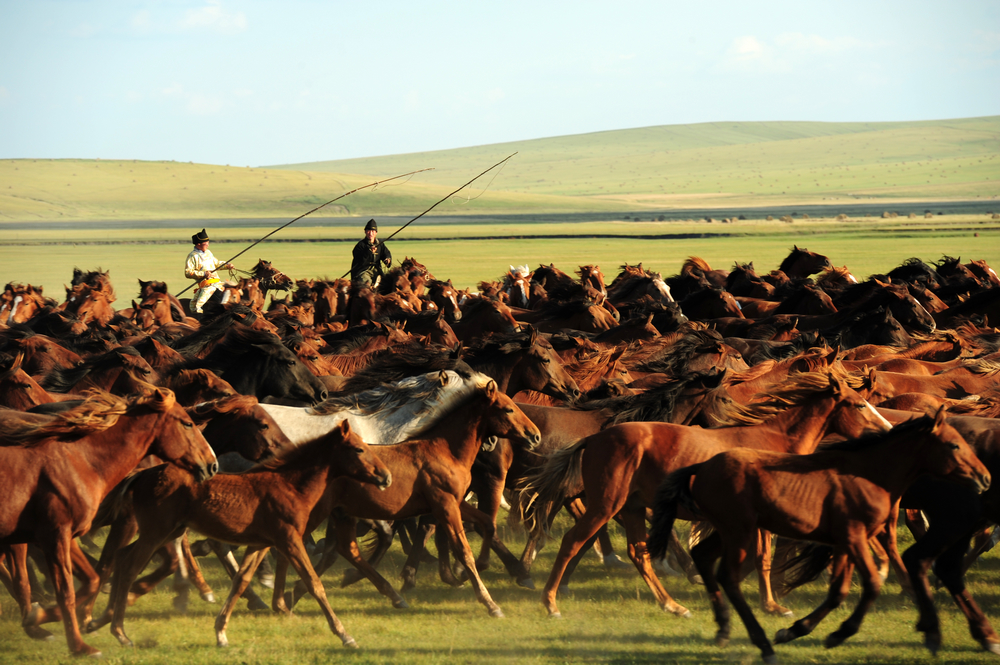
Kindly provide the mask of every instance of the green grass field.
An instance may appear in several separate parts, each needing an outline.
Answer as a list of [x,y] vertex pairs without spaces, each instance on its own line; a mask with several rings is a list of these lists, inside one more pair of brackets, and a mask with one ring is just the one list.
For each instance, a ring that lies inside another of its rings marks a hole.
[[[826,255],[837,266],[846,265],[860,279],[890,270],[912,256],[933,263],[946,254],[968,260],[983,259],[995,268],[1000,265],[1000,221],[984,215],[949,215],[925,219],[858,219],[845,222],[827,219],[799,219],[791,223],[751,219],[725,224],[700,221],[650,222],[508,223],[438,225],[432,217],[421,220],[388,244],[397,262],[408,255],[425,264],[438,279],[451,279],[459,288],[474,287],[481,280],[498,280],[513,265],[553,264],[569,273],[586,264],[599,264],[610,283],[623,263],[642,264],[667,276],[677,274],[684,260],[693,255],[706,259],[714,268],[730,269],[735,262],[752,262],[759,273],[775,269],[795,244]],[[190,246],[186,240],[191,231],[144,222],[129,229],[101,230],[47,229],[43,223],[26,230],[0,229],[4,258],[0,266],[0,280],[43,285],[46,294],[62,302],[73,268],[109,270],[118,295],[117,308],[127,307],[138,291],[137,279],[166,281],[175,293],[188,285],[181,272]],[[262,257],[295,279],[339,277],[349,270],[352,244],[360,235],[356,227],[300,226],[296,223],[273,238],[298,242],[265,241],[236,260],[237,268],[248,270]],[[219,220],[211,229],[213,251],[220,260],[235,255],[268,231],[257,227],[236,227]]]
[[[342,561],[323,579],[331,604],[361,649],[348,651],[331,635],[316,602],[307,596],[300,603],[293,618],[248,611],[241,601],[226,631],[232,645],[226,650],[215,648],[213,621],[219,606],[202,603],[194,592],[187,615],[178,615],[171,607],[172,590],[166,584],[128,610],[125,627],[136,648],[122,648],[105,628],[86,639],[104,652],[104,662],[135,665],[184,662],[267,664],[338,662],[351,663],[669,663],[760,663],[759,654],[735,616],[731,646],[721,650],[713,645],[715,627],[703,589],[678,578],[664,578],[666,589],[695,615],[689,621],[660,612],[634,569],[607,570],[590,553],[571,579],[572,594],[559,600],[564,619],[549,620],[539,602],[540,592],[517,587],[497,565],[482,574],[485,582],[507,618],[491,619],[467,585],[455,590],[439,582],[434,565],[422,565],[416,589],[407,594],[410,610],[396,610],[366,582],[339,589]],[[995,661],[971,640],[963,618],[946,592],[938,591],[935,596],[942,623],[944,647],[933,660],[914,631],[916,613],[911,602],[902,597],[892,574],[858,634],[837,650],[824,650],[821,640],[846,618],[859,598],[857,584],[844,606],[833,612],[811,636],[775,648],[782,663],[986,663]],[[9,597],[5,597],[0,625],[1,663],[54,663],[71,661],[59,625],[48,626],[58,635],[51,643],[32,642],[22,633]],[[999,610],[1000,560],[993,551],[980,560],[969,573],[970,589],[988,615],[996,619]],[[826,591],[819,580],[798,590],[786,599],[799,618],[819,603]],[[229,585],[217,561],[201,558],[208,580],[221,602]],[[558,544],[550,541],[535,564],[533,572],[539,591],[544,584]],[[404,557],[395,544],[380,569],[395,585]],[[790,624],[790,620],[757,615],[769,635]],[[503,526],[499,529],[513,551],[519,552],[523,541]],[[756,578],[751,574],[742,588],[756,609]],[[624,551],[623,535],[615,530],[612,538],[619,553]],[[907,530],[901,529],[901,546],[906,547]],[[97,608],[103,608],[108,596],[101,595]],[[567,523],[557,522],[557,532]]]

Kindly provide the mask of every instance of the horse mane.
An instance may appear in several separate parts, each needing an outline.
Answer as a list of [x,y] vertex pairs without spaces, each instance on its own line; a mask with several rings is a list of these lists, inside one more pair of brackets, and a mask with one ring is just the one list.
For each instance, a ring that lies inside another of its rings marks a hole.
[[138,398],[133,398],[132,402],[104,391],[93,390],[87,392],[83,401],[69,410],[54,415],[51,419],[41,423],[23,422],[15,422],[6,425],[2,437],[5,444],[32,448],[49,439],[72,440],[108,429],[137,402]]
[[639,371],[660,372],[675,376],[686,374],[686,366],[699,348],[707,344],[723,343],[723,339],[720,333],[711,329],[689,329],[681,333],[674,342],[655,355],[642,362],[638,367]]
[[387,383],[395,383],[405,378],[435,371],[451,370],[467,377],[471,376],[473,371],[471,367],[448,350],[422,347],[407,347],[396,352],[377,356],[369,364],[347,380],[341,388],[341,393],[353,393],[373,389]]
[[975,374],[991,375],[1000,372],[1000,361],[993,359],[980,359],[967,362],[960,366],[966,370]]
[[783,260],[778,269],[787,274],[788,270],[804,255],[808,255],[813,254],[805,248],[800,248],[794,245],[793,248],[787,257]]
[[142,358],[140,352],[132,347],[119,347],[100,355],[89,358],[81,365],[65,369],[56,368],[44,376],[39,382],[42,387],[51,392],[65,393],[81,380],[93,372],[120,365],[124,367],[121,356],[126,355]]
[[[492,370],[501,368],[511,355],[529,348],[525,346],[529,341],[533,333],[528,330],[508,333],[492,333],[485,337],[477,340],[463,352],[463,358],[471,368],[481,373],[492,374]],[[537,337],[534,342],[543,345],[549,344],[543,338]]]
[[204,421],[216,416],[237,412],[248,412],[259,403],[256,396],[235,394],[200,403],[185,409],[196,421]]
[[689,256],[682,264],[681,269],[681,273],[693,271],[710,272],[713,270],[708,263],[702,258],[694,256]]
[[858,438],[821,444],[817,449],[816,453],[841,451],[852,452],[862,451],[889,442],[898,438],[911,438],[925,434],[933,429],[935,421],[934,417],[925,415],[907,420],[895,425],[892,429],[886,432],[873,432],[864,434]]
[[817,394],[829,390],[832,380],[837,377],[834,371],[828,369],[820,372],[805,372],[791,375],[778,384],[768,387],[766,393],[761,393],[758,399],[745,406],[734,401],[724,406],[717,417],[718,427],[748,426],[765,423],[776,415],[788,409],[799,405]]
[[258,315],[252,308],[237,304],[226,309],[219,315],[207,321],[203,321],[201,327],[193,333],[177,340],[169,346],[187,357],[197,356],[223,336],[232,328],[240,325],[249,327],[257,320]]
[[383,384],[373,389],[347,394],[341,394],[328,398],[320,404],[310,408],[312,414],[321,416],[337,413],[345,410],[364,416],[378,415],[382,417],[388,417],[403,407],[415,402],[421,404],[415,414],[425,414],[450,410],[458,400],[467,396],[468,390],[447,390],[453,388],[456,382],[471,386],[477,385],[471,379],[471,375],[464,376],[452,370],[444,370],[405,378],[392,384]]

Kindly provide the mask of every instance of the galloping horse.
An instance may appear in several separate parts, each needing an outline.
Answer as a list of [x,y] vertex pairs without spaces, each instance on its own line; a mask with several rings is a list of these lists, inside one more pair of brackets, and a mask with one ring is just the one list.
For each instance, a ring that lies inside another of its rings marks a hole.
[[[863,397],[830,372],[800,374],[769,390],[766,401],[756,405],[755,417],[743,426],[707,430],[665,423],[626,423],[606,429],[550,456],[545,465],[528,478],[523,491],[530,499],[524,512],[535,536],[546,529],[550,512],[568,497],[586,494],[587,510],[578,522],[566,532],[541,599],[550,615],[560,616],[554,597],[570,560],[601,526],[619,513],[625,527],[630,558],[664,610],[686,617],[690,612],[671,598],[654,574],[646,549],[645,508],[652,505],[656,487],[670,471],[707,459],[723,450],[738,447],[810,453],[829,430],[854,437],[867,428],[888,429],[890,424],[869,405]],[[769,584],[768,574],[761,574],[761,584]]]
[[[151,453],[179,465],[201,481],[214,475],[218,465],[212,449],[169,391],[157,390],[152,394],[127,401],[103,392],[91,396],[81,405],[58,416],[36,416],[30,421],[8,420],[8,414],[0,412],[0,443],[0,483],[5,489],[6,500],[0,503],[0,548],[35,542],[45,551],[71,652],[82,656],[100,653],[82,640],[76,614],[76,599],[69,557],[72,539],[87,532],[104,495],[127,475],[144,456]],[[31,606],[26,571],[19,565],[13,572],[22,609]]]
[[804,278],[827,269],[833,269],[832,264],[827,257],[793,245],[793,248],[787,257],[783,260],[778,269],[783,272],[791,279]]
[[356,645],[332,610],[302,542],[312,509],[328,492],[333,478],[350,477],[361,483],[384,490],[391,485],[391,474],[366,445],[345,422],[325,435],[238,475],[222,474],[203,484],[193,483],[191,475],[171,465],[163,465],[139,473],[128,485],[139,528],[139,539],[121,551],[116,562],[110,601],[113,616],[111,633],[125,646],[133,645],[122,628],[130,585],[155,551],[190,527],[209,537],[248,547],[228,598],[215,623],[218,646],[228,646],[225,630],[237,600],[246,589],[255,570],[271,546],[277,548],[285,561],[290,561],[319,603],[332,631],[348,648]]
[[[827,614],[842,603],[849,591],[853,569],[857,567],[864,588],[856,610],[823,644],[828,648],[838,646],[857,632],[882,583],[869,550],[869,539],[883,529],[893,504],[923,471],[950,478],[982,492],[990,485],[990,475],[960,434],[944,421],[943,410],[935,418],[925,417],[896,426],[893,430],[827,446],[812,455],[791,455],[771,451],[740,449],[723,452],[702,463],[682,469],[668,477],[656,497],[650,552],[665,553],[665,536],[670,533],[680,503],[691,513],[705,516],[717,531],[694,547],[691,553],[705,582],[717,624],[716,644],[727,645],[730,632],[729,610],[718,587],[722,587],[767,663],[777,662],[772,646],[739,589],[739,571],[757,529],[766,529],[783,536],[822,544],[809,550],[796,562],[802,572],[788,584],[791,588],[817,577],[833,559],[829,595],[816,611],[776,634],[775,643],[783,643],[810,633]],[[712,564],[722,555],[717,579]]]
[[[477,597],[495,617],[504,615],[481,581],[462,524],[463,516],[477,522],[484,531],[483,550],[489,548],[493,535],[493,525],[489,518],[463,501],[471,481],[471,467],[484,443],[491,448],[499,437],[525,442],[530,448],[537,445],[541,437],[538,429],[505,394],[499,391],[495,381],[477,372],[471,378],[476,387],[466,398],[445,411],[424,431],[401,443],[378,447],[378,456],[392,472],[393,484],[387,491],[376,493],[368,486],[344,478],[334,481],[330,502],[320,501],[314,514],[317,523],[328,515],[337,532],[336,549],[398,607],[406,606],[405,601],[377,571],[360,556],[355,538],[356,519],[398,520],[431,513],[437,522],[440,571],[442,578],[452,580],[448,552],[453,552],[473,583]],[[275,582],[275,602],[282,604],[283,562],[279,561]],[[336,555],[327,538],[328,548],[317,570],[321,575]]]

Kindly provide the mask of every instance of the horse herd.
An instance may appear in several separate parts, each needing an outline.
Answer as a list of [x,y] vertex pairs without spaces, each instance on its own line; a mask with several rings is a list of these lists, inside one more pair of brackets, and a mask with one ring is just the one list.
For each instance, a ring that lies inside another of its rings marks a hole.
[[[758,571],[762,611],[791,617],[772,585],[786,591],[830,571],[830,591],[820,607],[774,637],[779,644],[807,634],[846,598],[855,569],[863,587],[858,607],[825,642],[833,647],[857,632],[891,566],[916,605],[926,646],[936,653],[942,638],[928,580],[930,565],[968,620],[971,634],[986,650],[1000,654],[1000,639],[964,584],[965,569],[986,546],[1000,510],[990,478],[1000,461],[1000,334],[989,323],[1000,319],[1000,279],[986,263],[945,257],[932,265],[915,258],[861,282],[820,255],[795,246],[777,269],[758,276],[751,262],[716,271],[694,256],[671,278],[626,263],[608,285],[598,266],[580,266],[576,278],[550,265],[513,267],[497,280],[460,291],[408,257],[372,290],[340,280],[292,280],[264,260],[194,319],[162,282],[142,282],[130,308],[117,310],[108,272],[75,270],[62,304],[30,285],[11,281],[0,295],[0,482],[8,489],[0,508],[0,578],[19,606],[24,631],[35,640],[51,638],[43,623],[62,620],[72,654],[97,654],[81,635],[106,625],[123,645],[126,608],[173,571],[178,573],[176,608],[184,610],[189,582],[212,599],[188,540],[188,530],[204,537],[198,548],[216,552],[234,581],[215,624],[217,644],[227,645],[226,626],[240,596],[266,609],[251,585],[258,568],[273,568],[272,610],[288,613],[302,594],[311,593],[344,646],[357,646],[331,607],[320,577],[339,555],[352,564],[344,583],[365,578],[400,609],[433,534],[441,580],[456,586],[468,580],[491,616],[504,616],[479,576],[494,552],[517,584],[534,589],[531,564],[563,507],[572,517],[541,596],[548,614],[559,617],[557,594],[591,545],[612,565],[622,565],[606,533],[612,519],[624,527],[628,556],[664,611],[689,616],[660,583],[656,568],[672,565],[705,586],[717,625],[716,643],[729,642],[731,603],[767,663],[776,655],[739,586],[750,567]],[[528,531],[528,544],[519,558],[497,537],[496,519],[503,505]],[[398,534],[408,555],[398,591],[376,568]],[[895,534],[902,513],[917,542],[900,555]],[[81,548],[100,527],[109,527],[98,559]],[[36,557],[55,594],[54,605],[33,577]],[[688,548],[673,529],[677,518],[693,522]],[[356,539],[370,529],[376,545],[365,557]],[[93,615],[102,587],[110,580],[108,608]],[[482,550],[472,553],[465,529],[481,534]],[[164,563],[137,580],[157,553]],[[288,564],[300,580],[285,591]],[[310,535],[325,522],[327,536],[316,543]],[[239,564],[233,546],[246,546]]]

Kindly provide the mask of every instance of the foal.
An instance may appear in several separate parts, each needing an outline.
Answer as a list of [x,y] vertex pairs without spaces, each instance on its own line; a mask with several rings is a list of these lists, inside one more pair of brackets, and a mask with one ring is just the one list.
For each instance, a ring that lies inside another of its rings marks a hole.
[[274,459],[260,464],[243,474],[222,474],[200,485],[195,484],[190,474],[171,465],[163,465],[138,473],[125,490],[131,494],[139,530],[139,539],[120,551],[116,561],[110,603],[113,614],[111,633],[124,645],[132,646],[122,627],[131,584],[155,551],[189,527],[211,538],[248,547],[228,598],[215,623],[218,646],[228,646],[225,631],[230,615],[268,549],[273,546],[294,566],[321,607],[333,632],[350,648],[356,645],[330,607],[323,587],[312,566],[302,541],[311,510],[328,492],[335,477],[347,476],[385,490],[391,483],[391,473],[344,421],[326,435]]

